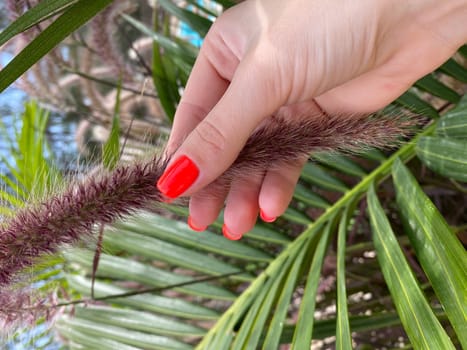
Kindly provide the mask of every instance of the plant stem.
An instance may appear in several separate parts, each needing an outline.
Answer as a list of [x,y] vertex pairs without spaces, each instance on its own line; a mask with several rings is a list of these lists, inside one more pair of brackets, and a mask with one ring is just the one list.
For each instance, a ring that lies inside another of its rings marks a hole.
[[217,332],[226,331],[226,325],[232,322],[232,316],[236,314],[240,309],[245,307],[245,302],[249,303],[249,299],[258,293],[258,290],[262,287],[268,276],[274,275],[282,266],[288,257],[299,251],[301,247],[309,246],[305,243],[315,234],[321,234],[320,230],[331,218],[335,218],[348,205],[362,198],[373,182],[377,185],[381,184],[391,173],[392,165],[397,158],[406,163],[416,155],[415,148],[416,142],[420,137],[429,135],[433,133],[437,123],[433,123],[402,147],[369,174],[363,178],[358,184],[348,191],[330,207],[314,222],[308,225],[301,235],[287,246],[252,283],[235,301],[227,311],[223,314],[214,327],[213,326],[196,348],[201,349],[210,337],[214,337]]

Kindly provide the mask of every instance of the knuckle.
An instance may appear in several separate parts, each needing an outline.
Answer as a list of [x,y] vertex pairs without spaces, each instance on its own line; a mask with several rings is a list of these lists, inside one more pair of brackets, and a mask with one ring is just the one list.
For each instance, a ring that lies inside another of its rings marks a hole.
[[221,154],[225,149],[226,141],[226,137],[218,127],[213,123],[206,119],[201,123],[199,124],[195,130],[196,134],[202,141],[204,143],[208,146],[210,151]]
[[206,37],[202,47],[202,53],[219,75],[222,78],[230,81],[234,74],[236,68],[240,61],[238,50],[235,50],[235,44],[233,44],[230,32],[226,32],[225,29],[219,29],[218,20],[213,25],[212,29]]

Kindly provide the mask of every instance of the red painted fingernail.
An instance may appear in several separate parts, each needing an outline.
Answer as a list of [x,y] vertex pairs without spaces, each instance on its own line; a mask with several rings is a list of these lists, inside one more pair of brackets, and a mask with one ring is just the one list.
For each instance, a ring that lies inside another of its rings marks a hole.
[[193,224],[193,222],[191,216],[188,216],[187,223],[189,227],[193,230],[198,232],[205,231],[207,227],[199,227]]
[[266,222],[270,223],[275,221],[277,217],[270,217],[266,215],[262,209],[260,209],[260,216],[263,221]]
[[192,185],[199,175],[199,169],[193,162],[193,161],[186,156],[181,156],[167,169],[157,182],[157,188],[167,197],[172,198],[176,198],[188,189]]
[[223,236],[230,240],[238,240],[242,238],[242,235],[235,235],[230,232],[225,224],[224,224],[222,228]]

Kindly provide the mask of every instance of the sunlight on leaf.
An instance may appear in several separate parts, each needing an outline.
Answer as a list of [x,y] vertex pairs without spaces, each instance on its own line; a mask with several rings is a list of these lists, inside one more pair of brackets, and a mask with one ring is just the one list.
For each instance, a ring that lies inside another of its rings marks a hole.
[[456,349],[431,309],[412,272],[396,239],[389,222],[377,197],[374,186],[368,190],[368,205],[374,241],[378,259],[385,279],[397,310],[408,336],[415,349]]
[[396,162],[393,167],[393,175],[396,188],[397,200],[401,214],[409,228],[407,232],[418,259],[431,282],[435,292],[446,311],[448,317],[451,322],[462,345],[467,348],[467,305],[465,301],[467,288],[467,253],[459,240],[455,236],[442,216],[420,187],[413,176],[401,162]]
[[419,158],[432,170],[446,177],[449,177],[460,181],[467,182],[467,141],[447,138],[435,137],[423,137],[418,141],[416,150]]

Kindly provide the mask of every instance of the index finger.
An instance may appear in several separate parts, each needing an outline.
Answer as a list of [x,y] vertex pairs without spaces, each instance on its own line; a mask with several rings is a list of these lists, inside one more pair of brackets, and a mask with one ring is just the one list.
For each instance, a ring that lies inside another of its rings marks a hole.
[[168,154],[173,154],[186,137],[206,116],[213,107],[214,107],[225,92],[230,82],[230,77],[221,75],[211,59],[207,57],[212,55],[212,45],[211,41],[206,41],[202,48],[194,65],[175,115],[172,131],[168,142],[167,149]]

